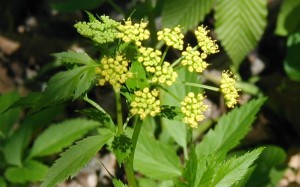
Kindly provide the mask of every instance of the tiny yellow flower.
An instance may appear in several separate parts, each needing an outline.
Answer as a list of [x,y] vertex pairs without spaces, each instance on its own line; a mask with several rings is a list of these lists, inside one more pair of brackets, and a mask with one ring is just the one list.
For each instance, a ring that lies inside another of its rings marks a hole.
[[165,30],[159,31],[157,32],[158,40],[163,40],[165,41],[167,46],[172,46],[177,49],[182,50],[183,48],[183,41],[184,35],[183,35],[179,26],[177,26],[172,30],[168,28],[163,29]]
[[168,86],[170,86],[175,82],[178,75],[177,74],[170,65],[170,63],[166,62],[164,62],[162,66],[156,66],[155,69],[154,75],[152,79],[152,82],[155,83],[164,84]]
[[233,77],[231,72],[227,71],[223,71],[221,80],[220,85],[221,92],[223,93],[225,100],[226,105],[230,108],[233,108],[237,103],[237,99],[239,96],[238,92],[240,91],[240,90],[236,88],[236,77]]
[[146,28],[148,23],[146,22],[141,21],[141,23],[140,24],[136,23],[134,25],[130,19],[126,20],[128,21],[125,21],[124,25],[119,24],[118,29],[120,32],[117,37],[122,39],[125,42],[129,42],[134,41],[137,46],[141,46],[141,41],[148,39],[150,35],[150,33]]
[[198,43],[198,44],[204,52],[208,54],[215,53],[219,52],[218,47],[219,46],[215,43],[216,41],[211,39],[211,37],[207,36],[209,31],[210,30],[205,30],[207,29],[202,26],[199,26],[195,31],[195,35],[197,39]]
[[196,97],[195,94],[193,92],[189,92],[188,94],[181,103],[181,111],[184,115],[183,122],[187,124],[192,128],[197,128],[198,126],[198,122],[204,120],[205,118],[206,117],[202,114],[208,109],[208,105],[206,105],[203,103],[204,97],[202,94],[198,94]]
[[135,91],[134,94],[135,95],[133,100],[130,105],[131,107],[130,111],[134,116],[135,114],[139,115],[142,120],[146,118],[149,115],[153,117],[157,115],[161,111],[160,104],[160,100],[157,99],[159,92],[155,89],[151,91],[150,90],[147,86],[143,90]]
[[209,65],[203,60],[208,56],[204,53],[203,52],[200,56],[200,52],[196,50],[193,50],[193,48],[189,46],[188,46],[185,51],[182,52],[182,56],[183,58],[181,62],[183,66],[188,66],[188,70],[191,72],[193,72],[195,71],[199,73],[203,72],[207,67]]
[[120,88],[122,83],[123,84],[124,84],[127,78],[131,78],[133,76],[131,72],[128,69],[129,62],[126,58],[121,55],[116,55],[116,57],[115,58],[104,56],[101,60],[101,66],[96,68],[96,73],[101,75],[102,76],[99,80],[99,85],[103,85],[106,83],[104,82],[108,82],[115,88]]
[[147,72],[154,73],[155,71],[155,67],[158,66],[161,60],[161,55],[162,55],[161,51],[157,50],[155,50],[152,48],[141,47],[140,46],[139,51],[141,55],[136,59],[144,65]]

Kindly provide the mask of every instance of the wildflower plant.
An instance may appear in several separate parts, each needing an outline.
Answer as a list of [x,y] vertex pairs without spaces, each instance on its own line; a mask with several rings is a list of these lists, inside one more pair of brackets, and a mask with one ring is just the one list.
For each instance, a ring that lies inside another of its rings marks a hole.
[[[226,116],[221,118],[219,123],[214,130],[209,131],[201,143],[196,145],[191,135],[193,130],[198,128],[206,118],[205,114],[211,107],[205,102],[206,96],[204,89],[223,93],[225,102],[229,108],[236,107],[240,89],[236,88],[236,78],[228,71],[223,71],[219,86],[221,88],[204,85],[198,79],[209,64],[206,60],[208,56],[218,52],[218,45],[209,35],[209,31],[203,26],[198,27],[195,32],[195,39],[199,42],[195,47],[184,43],[184,35],[179,26],[172,28],[165,28],[157,32],[157,40],[164,42],[167,47],[162,52],[160,48],[154,48],[147,46],[147,40],[150,36],[150,32],[147,28],[147,22],[134,23],[130,18],[121,22],[117,22],[105,16],[96,18],[88,12],[89,22],[76,22],[75,27],[80,34],[92,40],[100,49],[100,57],[96,59],[91,58],[87,53],[79,53],[71,51],[53,54],[58,60],[74,67],[66,71],[58,73],[51,78],[46,89],[35,101],[31,106],[33,111],[70,100],[81,98],[93,107],[93,111],[89,109],[82,112],[102,124],[102,128],[98,129],[99,135],[90,136],[78,142],[65,151],[49,170],[40,187],[51,187],[75,174],[106,144],[116,156],[119,163],[124,166],[128,185],[134,187],[138,186],[139,177],[134,174],[139,171],[144,176],[158,180],[171,180],[174,186],[219,186],[230,186],[243,181],[248,169],[263,150],[260,147],[241,156],[225,159],[226,153],[236,146],[249,130],[255,116],[265,99],[257,99],[240,108],[235,109]],[[116,119],[112,118],[97,102],[88,97],[88,91],[94,86],[110,88],[114,91],[116,106]],[[182,164],[176,154],[175,146],[163,143],[162,140],[156,140],[151,132],[155,132],[155,127],[160,125],[168,131],[170,137],[183,149],[183,154],[186,161]],[[166,55],[171,48],[178,50],[182,56],[175,60],[167,62]],[[126,186],[113,176],[112,180],[115,186]],[[123,120],[124,111],[128,111],[127,117]],[[29,96],[24,100],[28,102],[33,99]],[[122,100],[126,100],[127,106],[122,105]],[[236,173],[234,177],[230,176],[230,172]],[[229,173],[221,173],[227,169]],[[110,48],[106,50],[101,46]],[[217,166],[213,164],[221,164]]]

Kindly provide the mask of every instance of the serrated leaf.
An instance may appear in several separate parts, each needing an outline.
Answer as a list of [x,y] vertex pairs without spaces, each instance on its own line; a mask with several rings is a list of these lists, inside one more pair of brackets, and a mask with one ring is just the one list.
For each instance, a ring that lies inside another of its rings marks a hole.
[[93,83],[95,79],[95,66],[81,66],[68,71],[58,73],[52,77],[48,83],[48,85],[42,96],[38,101],[37,108],[40,108],[65,101],[69,99],[76,99],[86,92],[90,87]]
[[287,46],[287,54],[286,58],[284,62],[284,69],[287,74],[291,80],[298,81],[300,81],[300,62],[299,64],[300,59],[299,55],[300,45],[300,32],[298,32],[293,34],[288,37]]
[[82,137],[85,134],[92,129],[94,129],[101,124],[96,121],[89,120],[83,119],[74,119],[72,120],[68,120],[56,125],[52,125],[41,134],[38,137],[35,141],[29,156],[29,158],[54,154],[59,152],[64,148],[70,145],[75,141]]
[[97,63],[87,54],[83,52],[67,51],[68,52],[54,53],[53,56],[55,56],[60,62],[67,63],[75,64],[92,65]]
[[36,182],[40,180],[44,177],[48,170],[48,167],[45,165],[37,161],[33,160],[30,160],[26,162],[23,167],[9,167],[5,172],[5,176],[10,182],[15,183],[35,182]]
[[80,110],[79,112],[86,115],[90,118],[98,121],[102,124],[108,128],[113,132],[115,132],[115,127],[114,123],[109,115],[101,108],[102,109],[101,111],[95,108],[88,108],[86,109]]
[[277,18],[275,33],[278,35],[282,36],[286,36],[294,32],[295,32],[299,31],[300,27],[300,19],[299,21],[298,16],[300,13],[300,1],[290,0],[284,0],[282,3],[281,8],[279,14]]
[[134,162],[134,168],[136,169],[145,175],[151,178],[164,180],[169,179],[180,176],[181,173],[180,168],[180,163],[175,151],[171,146],[162,143],[156,140],[152,137],[150,137],[148,133],[141,131],[137,145],[135,153]]
[[166,0],[163,8],[162,17],[162,21],[163,27],[167,27],[171,28],[176,26],[179,25],[184,28],[182,30],[187,31],[198,25],[198,24],[204,20],[205,15],[207,15],[211,10],[214,4],[215,0],[187,0],[189,1],[181,0]]
[[258,157],[261,153],[263,150],[263,148],[259,148],[243,155],[244,156],[237,157],[233,157],[228,160],[225,161],[222,165],[218,167],[212,180],[209,186],[214,187],[228,187],[232,185],[240,180],[244,177],[248,170],[248,169]]
[[125,184],[124,184],[119,180],[114,178],[112,181],[114,186],[115,187],[129,187]]
[[[266,146],[264,150],[260,156],[256,161],[256,167],[248,180],[246,187],[259,186],[265,186],[271,182],[270,174],[271,170],[278,166],[279,166],[285,162],[287,156],[285,152],[282,148],[275,146]],[[259,176],[260,180],[256,180]]]
[[91,0],[87,1],[77,0],[65,0],[61,2],[51,3],[51,7],[61,12],[73,12],[79,10],[87,10],[95,8],[101,5],[104,1],[105,0]]
[[75,174],[93,157],[112,136],[113,135],[109,134],[104,136],[100,135],[95,136],[91,136],[80,141],[75,144],[77,145],[72,146],[67,150],[61,154],[61,156],[49,170],[48,174],[45,177],[43,182],[40,187],[52,187],[66,179],[71,176]]
[[238,68],[240,64],[248,53],[255,48],[263,33],[267,22],[266,18],[267,14],[267,0],[238,0],[240,1],[232,0],[219,0],[215,8],[215,14],[216,24],[215,22],[217,36],[236,68]]
[[16,92],[9,92],[11,93],[7,93],[0,96],[0,136],[1,138],[1,134],[5,137],[9,136],[12,132],[13,130],[12,128],[15,122],[18,120],[20,112],[20,109],[16,108],[13,108],[9,109],[11,104],[16,101],[20,98],[19,94]]
[[249,131],[251,125],[255,119],[255,117],[260,108],[266,99],[267,98],[262,98],[253,100],[239,108],[236,108],[226,115],[223,115],[219,120],[214,130],[210,130],[204,137],[202,141],[196,146],[196,151],[197,155],[207,155],[212,154],[221,150],[227,152],[231,149],[238,145],[240,141]]

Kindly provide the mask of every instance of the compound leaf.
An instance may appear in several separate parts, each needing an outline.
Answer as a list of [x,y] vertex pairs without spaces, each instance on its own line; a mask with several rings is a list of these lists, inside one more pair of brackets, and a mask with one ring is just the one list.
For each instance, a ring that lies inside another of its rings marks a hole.
[[196,147],[196,151],[197,155],[209,155],[221,150],[226,152],[238,145],[241,139],[249,132],[251,124],[254,120],[257,113],[262,105],[266,99],[264,97],[259,99],[250,101],[250,102],[244,105],[239,108],[236,108],[226,115],[223,115],[220,119],[214,130],[210,130],[205,136],[202,142],[199,143]]
[[240,1],[232,0],[221,0],[216,4],[215,11],[216,27],[216,31],[217,35],[230,58],[235,66],[238,67],[247,54],[253,49],[254,49],[261,37],[264,31],[267,22],[266,18],[267,14],[267,1],[263,0],[238,0]]
[[95,136],[91,136],[80,141],[75,144],[77,145],[72,146],[67,150],[61,154],[61,156],[49,170],[48,174],[45,177],[43,182],[40,187],[52,187],[66,179],[70,176],[75,174],[93,157],[112,136],[110,133],[104,136],[100,135]]

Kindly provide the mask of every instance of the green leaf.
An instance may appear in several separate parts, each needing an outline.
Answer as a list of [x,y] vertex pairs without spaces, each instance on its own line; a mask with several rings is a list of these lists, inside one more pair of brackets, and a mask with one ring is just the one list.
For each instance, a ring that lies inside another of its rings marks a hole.
[[[264,150],[257,161],[256,162],[256,167],[250,178],[248,180],[246,187],[257,186],[265,186],[271,182],[270,175],[271,170],[278,166],[279,166],[285,162],[287,156],[285,152],[282,148],[275,146],[266,146]],[[259,176],[260,180],[256,180]]]
[[227,53],[231,59],[236,68],[238,68],[240,64],[248,53],[255,48],[263,33],[267,22],[266,18],[267,14],[267,1],[263,0],[238,0],[240,1],[232,0],[220,0],[216,5],[215,10],[215,14],[216,24],[215,22],[217,37],[221,42]]
[[60,62],[76,64],[91,65],[96,64],[96,62],[87,54],[83,52],[67,51],[68,52],[54,53],[53,56],[55,56]]
[[51,3],[51,7],[61,12],[73,12],[79,10],[87,10],[95,8],[101,5],[104,1],[105,0],[91,0],[87,1],[77,0],[66,0],[58,2],[54,3]]
[[125,184],[124,184],[119,180],[114,178],[112,181],[114,185],[114,187],[129,187]]
[[28,143],[28,140],[32,132],[32,128],[24,125],[22,125],[14,134],[7,139],[7,143],[6,141],[4,148],[3,146],[3,151],[5,159],[8,164],[21,167],[22,165],[22,160],[23,152]]
[[5,176],[10,182],[15,183],[35,182],[39,181],[44,177],[48,170],[48,167],[45,165],[37,161],[33,160],[30,160],[26,162],[23,167],[12,167],[8,168],[5,172]]
[[76,99],[86,92],[90,87],[93,83],[95,79],[95,66],[81,66],[68,71],[58,73],[51,78],[49,82],[47,87],[42,96],[38,101],[37,108],[40,108],[48,106],[52,104],[59,103],[69,99]]
[[61,154],[61,156],[49,170],[48,174],[45,177],[43,182],[40,187],[52,187],[66,179],[70,176],[75,174],[94,156],[111,137],[113,135],[109,134],[104,136],[100,135],[95,136],[91,136],[80,141],[75,144],[77,145],[72,146],[67,150]]
[[115,132],[115,127],[114,123],[109,115],[102,109],[101,111],[95,108],[86,108],[88,109],[84,109],[77,112],[79,112],[83,114],[88,116],[90,118],[94,120],[98,121],[102,124],[108,128],[113,132]]
[[7,185],[3,177],[0,177],[0,186],[3,187],[7,187]]
[[210,185],[208,186],[215,187],[229,187],[243,178],[247,172],[249,168],[258,157],[261,153],[263,150],[263,148],[259,148],[243,155],[244,156],[237,157],[233,157],[228,160],[225,161],[222,165],[218,167],[213,178]]
[[9,136],[12,132],[13,130],[12,128],[14,124],[18,119],[20,114],[20,109],[15,108],[13,109],[7,110],[10,106],[10,105],[16,101],[20,98],[19,94],[16,92],[9,92],[11,93],[7,93],[0,96],[0,137],[1,139],[1,135],[7,137],[5,136]]
[[299,54],[300,48],[300,32],[297,32],[288,37],[287,46],[287,54],[286,58],[284,62],[284,68],[286,72],[290,79],[296,81],[300,81],[300,62],[299,64],[300,58]]
[[59,152],[64,148],[72,144],[74,141],[79,139],[85,134],[89,131],[95,128],[101,124],[95,121],[83,119],[74,119],[72,120],[68,120],[56,125],[52,125],[41,134],[38,137],[35,141],[29,156],[29,158],[54,154]]
[[276,28],[275,32],[277,35],[286,36],[295,32],[300,31],[300,19],[299,21],[298,16],[300,13],[300,1],[290,0],[284,0],[281,6],[281,10],[280,11],[277,19]]
[[154,139],[154,137],[150,137],[148,133],[141,131],[137,145],[135,153],[134,162],[134,168],[150,178],[163,180],[170,179],[180,176],[181,173],[180,168],[180,163],[175,151],[171,146],[162,143]]
[[260,108],[266,99],[267,98],[262,98],[253,100],[239,108],[236,108],[226,115],[223,115],[219,120],[214,130],[210,130],[204,137],[202,141],[196,146],[196,151],[197,155],[207,155],[212,154],[221,150],[227,152],[231,149],[238,145],[240,141],[249,131],[251,125],[255,119],[255,117]]
[[115,136],[111,146],[119,164],[120,167],[122,163],[128,159],[132,150],[132,140],[125,135],[123,134],[124,135],[119,135]]
[[163,27],[167,27],[171,28],[179,25],[184,28],[182,30],[187,31],[198,25],[198,23],[203,21],[205,16],[206,15],[210,12],[215,2],[215,0],[187,0],[189,1],[181,0],[166,0],[163,8],[162,17],[162,21]]
[[146,73],[142,64],[143,63],[137,62],[139,61],[134,61],[131,66],[130,71],[131,72],[133,73],[133,77],[126,80],[126,85],[130,92],[131,91],[138,90],[143,89],[143,88],[148,86],[149,85],[148,81],[146,77]]

